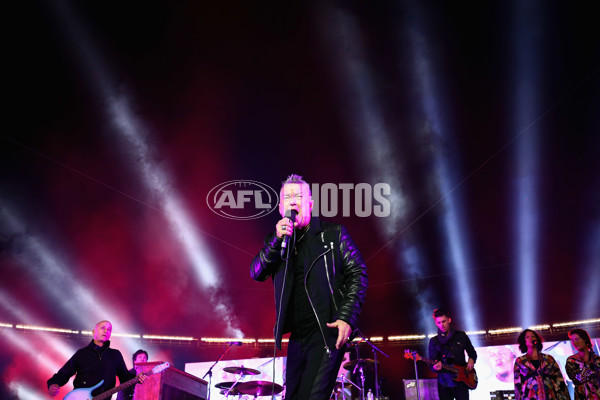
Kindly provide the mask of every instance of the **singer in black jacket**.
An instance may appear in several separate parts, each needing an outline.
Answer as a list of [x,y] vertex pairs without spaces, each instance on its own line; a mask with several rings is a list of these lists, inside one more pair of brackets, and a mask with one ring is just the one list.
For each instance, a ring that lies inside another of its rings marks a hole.
[[[286,371],[286,399],[309,399],[314,400],[329,399],[344,355],[344,346],[351,337],[366,295],[367,281],[366,266],[356,246],[346,229],[341,225],[327,223],[311,216],[313,202],[308,184],[298,175],[291,175],[282,185],[279,211],[282,217],[292,210],[298,212],[295,220],[285,217],[276,223],[276,232],[267,236],[263,247],[251,264],[251,277],[260,282],[271,277],[275,287],[276,321],[274,332],[277,347],[281,349],[282,334],[291,332],[288,348]],[[284,237],[290,240],[282,253]]]

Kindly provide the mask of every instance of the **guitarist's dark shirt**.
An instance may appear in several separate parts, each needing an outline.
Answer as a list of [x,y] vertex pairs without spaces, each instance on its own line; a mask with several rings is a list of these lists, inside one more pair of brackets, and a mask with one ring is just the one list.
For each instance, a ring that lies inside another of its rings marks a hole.
[[[135,389],[137,385],[132,385],[118,392],[117,399],[118,400],[129,400],[133,399]],[[132,373],[132,374],[136,375],[136,371],[135,368],[133,368],[128,371]],[[123,383],[122,380],[121,383]]]
[[73,382],[74,388],[87,388],[96,385],[100,380],[104,380],[103,384],[92,392],[94,396],[115,387],[117,375],[121,383],[134,378],[137,375],[128,371],[121,353],[118,350],[110,348],[110,342],[106,341],[102,347],[95,345],[93,340],[85,347],[78,350],[54,376],[47,381],[48,388],[53,384],[60,386],[64,386],[75,373],[76,375]]
[[[437,361],[441,361],[445,364],[465,366],[467,364],[464,353],[467,352],[468,356],[474,360],[477,360],[477,354],[470,340],[464,331],[454,331],[451,337],[443,344],[437,335],[432,338],[429,343],[429,358]],[[462,383],[453,381],[454,376],[452,373],[438,372],[438,381],[442,386],[451,387],[455,387]]]

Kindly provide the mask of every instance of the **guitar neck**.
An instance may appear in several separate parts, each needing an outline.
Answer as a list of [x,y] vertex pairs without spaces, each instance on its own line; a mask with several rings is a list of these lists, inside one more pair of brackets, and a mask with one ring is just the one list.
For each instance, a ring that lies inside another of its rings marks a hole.
[[[115,393],[125,389],[139,382],[139,376],[132,379],[125,382],[117,387],[108,390],[92,398],[92,400],[103,400],[110,397]],[[170,367],[170,363],[166,362],[156,367],[151,370],[152,371],[142,373],[142,375],[149,376],[160,372]],[[80,389],[77,389],[72,392],[75,392]]]
[[106,391],[92,398],[94,399],[91,400],[103,400],[107,398],[110,398],[113,394],[125,389],[137,383],[138,382],[138,378],[136,375],[136,377],[116,387]]
[[[458,369],[453,366],[445,364],[442,363],[442,369],[453,372],[454,373],[458,373]],[[428,365],[432,365],[432,366],[438,362],[438,361],[426,358],[421,358],[420,361],[422,361],[428,364]]]

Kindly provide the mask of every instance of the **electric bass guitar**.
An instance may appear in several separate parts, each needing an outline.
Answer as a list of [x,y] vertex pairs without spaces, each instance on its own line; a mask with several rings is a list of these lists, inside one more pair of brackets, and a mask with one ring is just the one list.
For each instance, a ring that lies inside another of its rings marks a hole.
[[[113,394],[118,392],[138,383],[140,377],[136,377],[116,387],[108,390],[98,395],[94,396],[92,395],[92,391],[101,386],[104,381],[103,380],[94,386],[89,388],[81,388],[75,389],[68,393],[62,400],[103,400],[111,397]],[[150,371],[142,374],[148,376],[162,371],[171,365],[167,362],[166,362],[155,367]]]
[[[470,390],[476,389],[478,382],[477,375],[475,369],[469,370],[464,366],[442,364],[442,371],[449,372],[457,375],[452,379],[457,382],[464,382]],[[433,360],[421,357],[418,352],[409,350],[405,350],[404,358],[409,359],[413,359],[417,361],[421,361],[427,364],[432,366],[438,362],[438,361]]]

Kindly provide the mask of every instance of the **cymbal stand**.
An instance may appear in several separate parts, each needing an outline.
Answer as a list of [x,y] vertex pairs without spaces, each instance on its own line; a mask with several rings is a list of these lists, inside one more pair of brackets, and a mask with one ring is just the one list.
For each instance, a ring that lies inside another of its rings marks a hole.
[[361,400],[365,400],[365,377],[364,373],[363,364],[357,362],[357,363],[353,371],[353,375],[355,375],[357,368],[360,374],[361,387],[359,388],[360,392],[360,398]]
[[342,380],[341,381],[341,388],[338,388],[336,391],[334,387],[334,391],[333,395],[335,396],[335,400],[339,400],[339,393],[341,390],[342,394],[342,400],[345,400],[344,383],[345,376],[343,375],[341,375]]
[[[244,379],[245,374],[243,372],[238,375],[240,375],[234,383],[226,390],[224,394],[227,399],[228,397],[230,392],[240,381]],[[242,366],[243,368],[243,365]]]
[[209,383],[207,393],[207,399],[205,400],[210,400],[210,391],[212,387],[212,370],[214,367],[224,356],[231,348],[234,344],[234,342],[228,344],[230,345],[225,349],[221,355],[213,364],[201,379],[204,379],[208,374],[209,378]]
[[[391,357],[384,352],[377,346],[364,336],[361,331],[357,328],[356,333],[362,340],[358,342],[365,342],[370,345],[373,353],[375,365],[374,364],[375,382],[375,398],[381,398],[381,390],[378,375],[378,369],[377,352],[381,353],[381,354],[387,358]],[[364,400],[364,383],[363,385],[363,400]]]

